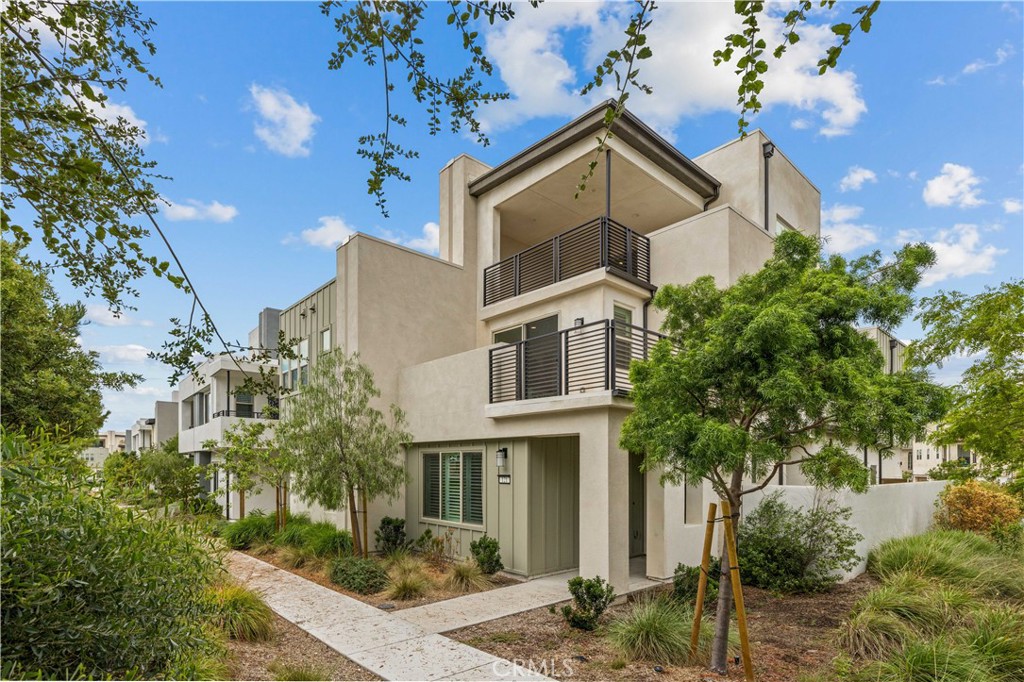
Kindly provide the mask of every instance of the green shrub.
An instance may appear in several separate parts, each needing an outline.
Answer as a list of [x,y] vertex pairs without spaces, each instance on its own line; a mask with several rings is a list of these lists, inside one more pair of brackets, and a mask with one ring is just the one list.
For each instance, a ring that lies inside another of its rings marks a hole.
[[272,673],[275,680],[297,682],[316,682],[323,680],[330,679],[330,673],[325,669],[312,664],[286,662],[278,659],[271,662],[268,666],[268,671]]
[[[682,604],[696,604],[699,580],[701,572],[701,566],[686,566],[681,563],[676,567],[673,577],[673,597]],[[705,604],[713,603],[718,598],[718,588],[721,571],[720,559],[716,557],[711,557],[708,570],[708,578],[705,593]]]
[[597,626],[600,617],[615,598],[615,594],[611,585],[606,583],[600,576],[588,579],[577,576],[568,580],[568,589],[573,598],[573,604],[563,606],[562,611],[563,617],[570,626],[584,630],[594,630]]
[[222,537],[231,549],[248,549],[253,546],[270,541],[275,536],[275,517],[264,514],[260,509],[248,513],[245,518],[233,522],[223,530]]
[[214,613],[205,592],[218,570],[219,560],[196,525],[149,518],[94,495],[91,483],[79,474],[78,449],[46,440],[30,443],[26,437],[2,434],[2,504],[0,508],[0,535],[3,539],[0,569],[0,646],[5,666],[23,671],[16,674],[59,679],[71,675],[112,678],[189,678],[198,661],[217,652],[216,635],[207,625]]
[[258,593],[241,585],[229,584],[212,588],[210,598],[215,610],[213,622],[231,638],[243,641],[269,641],[274,635],[274,615]]
[[501,559],[499,543],[497,539],[489,537],[485,534],[480,538],[470,543],[471,554],[482,572],[487,575],[492,575],[505,568]]
[[373,559],[367,559],[351,556],[346,556],[334,560],[331,564],[330,571],[330,577],[333,582],[345,588],[360,594],[372,594],[382,591],[387,585],[389,580],[387,572],[379,562]]
[[847,523],[852,513],[849,507],[839,507],[831,502],[816,503],[811,509],[797,509],[784,502],[780,491],[765,497],[759,506],[744,519],[737,536],[740,569],[744,584],[784,593],[827,591],[842,579],[840,571],[852,569],[859,560],[854,548],[863,537]]
[[487,576],[483,574],[478,564],[473,560],[464,560],[450,565],[444,584],[446,589],[459,592],[474,592],[487,589],[491,583]]
[[1007,555],[993,542],[978,534],[964,531],[933,530],[920,535],[886,541],[868,555],[868,572],[884,581],[891,576],[906,572],[915,574],[984,598],[1007,599],[1019,602],[1024,601],[1024,564],[1016,557]]
[[1005,606],[989,606],[973,611],[969,619],[969,624],[959,632],[959,641],[973,651],[977,657],[984,661],[992,672],[994,678],[1005,680],[1024,680],[1024,612]]
[[608,628],[608,637],[615,647],[631,660],[643,660],[655,663],[674,664],[684,664],[689,657],[691,627],[693,622],[693,612],[674,599],[641,598],[633,604],[625,615],[613,621]]
[[389,556],[397,551],[408,550],[412,542],[407,538],[404,518],[384,517],[375,533],[376,548],[382,555]]
[[311,552],[314,556],[323,558],[333,556],[341,556],[351,554],[353,550],[353,541],[351,533],[347,530],[339,529],[330,522],[319,522],[306,527],[303,547]]
[[968,648],[940,638],[928,641],[912,641],[882,661],[867,666],[856,675],[855,680],[866,682],[994,682],[994,678],[985,663]]

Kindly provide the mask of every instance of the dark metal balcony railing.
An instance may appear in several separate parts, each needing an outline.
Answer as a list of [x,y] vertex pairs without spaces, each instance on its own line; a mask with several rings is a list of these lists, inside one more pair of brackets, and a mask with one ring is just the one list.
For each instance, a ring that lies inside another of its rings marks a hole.
[[254,418],[257,419],[269,419],[274,420],[279,417],[275,414],[267,412],[254,411],[250,409],[245,409],[239,410],[221,410],[214,413],[212,418],[223,417]]
[[665,336],[657,332],[611,320],[603,320],[490,349],[489,357],[489,402],[493,403],[610,390],[617,395],[627,395],[632,388],[629,378],[629,367],[632,359],[646,359],[653,345]]
[[485,268],[483,282],[485,306],[555,283],[598,268],[609,268],[618,273],[650,283],[650,243],[648,238],[606,217],[599,217]]

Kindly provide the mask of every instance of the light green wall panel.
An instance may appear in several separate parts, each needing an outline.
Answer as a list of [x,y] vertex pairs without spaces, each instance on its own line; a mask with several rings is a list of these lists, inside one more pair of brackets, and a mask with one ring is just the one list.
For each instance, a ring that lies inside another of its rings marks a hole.
[[577,437],[529,439],[529,575],[537,575],[576,568],[579,560],[579,446]]

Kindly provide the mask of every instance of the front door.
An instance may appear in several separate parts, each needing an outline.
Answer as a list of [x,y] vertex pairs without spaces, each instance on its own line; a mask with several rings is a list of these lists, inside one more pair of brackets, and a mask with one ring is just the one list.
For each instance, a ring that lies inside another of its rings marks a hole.
[[629,529],[630,535],[629,552],[630,558],[645,555],[645,525],[646,517],[645,510],[646,506],[645,499],[645,474],[639,469],[643,460],[643,455],[630,453],[629,494]]

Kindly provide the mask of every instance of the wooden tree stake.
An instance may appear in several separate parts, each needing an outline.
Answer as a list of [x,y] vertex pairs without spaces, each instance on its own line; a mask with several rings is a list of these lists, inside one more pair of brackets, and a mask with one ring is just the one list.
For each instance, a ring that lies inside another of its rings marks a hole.
[[706,528],[702,553],[701,570],[699,578],[691,640],[690,656],[691,660],[696,658],[699,642],[699,638],[710,563],[710,555],[712,546],[717,505],[710,502],[708,511]]
[[730,564],[732,589],[737,615],[738,627],[745,678],[749,682],[753,682],[754,676],[750,651],[742,589],[737,553],[735,535],[732,519],[730,502],[725,499],[721,500],[723,512],[725,531],[725,538]]

